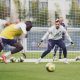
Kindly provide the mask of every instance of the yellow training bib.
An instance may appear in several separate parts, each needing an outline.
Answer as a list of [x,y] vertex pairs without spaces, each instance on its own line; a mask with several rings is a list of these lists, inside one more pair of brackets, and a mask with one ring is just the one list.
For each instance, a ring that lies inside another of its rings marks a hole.
[[16,29],[16,24],[11,24],[11,25],[5,28],[0,34],[0,36],[5,37],[7,39],[13,39],[18,36],[20,36],[22,34],[22,30],[17,28]]

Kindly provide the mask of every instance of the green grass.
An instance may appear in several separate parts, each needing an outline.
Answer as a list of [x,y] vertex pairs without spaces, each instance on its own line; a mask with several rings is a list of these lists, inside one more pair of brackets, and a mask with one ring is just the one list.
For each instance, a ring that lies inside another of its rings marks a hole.
[[[45,68],[46,63],[34,64],[36,63],[7,63],[9,64],[0,63],[0,80],[80,80],[80,64],[79,62],[67,64],[62,63],[58,62],[59,63],[55,63],[56,67],[56,68],[55,72],[47,72]],[[40,54],[38,53],[26,53],[28,59],[29,58],[39,58],[40,56]],[[79,56],[79,53],[68,53],[68,58],[76,58],[74,57]],[[48,54],[45,58],[52,58],[52,54],[50,54],[52,53]],[[22,55],[20,53],[13,56],[19,57]],[[58,54],[57,55],[58,57]]]
[[55,72],[47,72],[45,68],[46,63],[34,64],[36,63],[10,63],[8,64],[0,63],[0,80],[80,80],[80,63],[72,63],[68,64],[60,63],[55,63],[56,67],[56,68]]
[[[31,58],[29,59],[34,58],[39,58],[41,56],[41,52],[29,52],[27,53],[26,54],[27,58]],[[68,52],[67,57],[69,58],[73,58],[73,60],[76,56],[80,56],[80,52]],[[53,54],[54,53],[50,53],[43,58],[51,58],[52,60]],[[20,53],[18,53],[13,56],[17,57],[22,56],[22,54]],[[57,58],[59,55],[59,53],[57,53]],[[63,54],[62,55],[63,57]]]

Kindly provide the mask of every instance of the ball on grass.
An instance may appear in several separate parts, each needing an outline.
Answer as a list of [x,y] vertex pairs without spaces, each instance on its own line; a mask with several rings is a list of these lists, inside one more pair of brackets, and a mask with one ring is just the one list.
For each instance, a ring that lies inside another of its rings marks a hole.
[[55,70],[55,64],[51,63],[47,63],[46,66],[45,66],[47,71],[50,72],[54,72]]

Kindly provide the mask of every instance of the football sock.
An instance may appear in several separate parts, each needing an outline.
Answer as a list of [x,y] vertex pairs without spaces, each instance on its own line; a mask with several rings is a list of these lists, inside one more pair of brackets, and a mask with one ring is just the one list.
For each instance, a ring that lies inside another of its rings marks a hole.
[[9,51],[5,53],[6,58],[7,56],[11,55],[11,51]]

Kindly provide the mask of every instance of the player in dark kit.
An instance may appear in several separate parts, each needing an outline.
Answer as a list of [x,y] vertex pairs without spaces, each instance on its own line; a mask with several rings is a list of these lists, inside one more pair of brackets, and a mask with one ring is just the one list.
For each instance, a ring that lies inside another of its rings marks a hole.
[[56,20],[55,23],[55,25],[49,28],[49,29],[42,38],[38,46],[40,46],[43,41],[48,37],[48,43],[47,50],[44,51],[41,56],[36,62],[37,63],[39,63],[43,57],[44,58],[49,52],[50,54],[50,51],[55,47],[53,46],[58,45],[61,49],[62,47],[64,57],[64,61],[63,59],[64,63],[68,63],[67,58],[67,50],[62,38],[62,33],[65,33],[65,37],[69,40],[72,45],[73,43],[65,28],[64,27],[60,25],[60,21],[58,20]]
[[[59,48],[59,59],[61,59],[62,52],[63,54],[62,48],[61,48],[57,45],[55,45],[54,50],[53,56],[53,60],[55,60],[56,56],[56,54]],[[67,28],[63,21],[63,20],[62,16],[60,19],[59,17],[60,23],[67,31]],[[62,33],[62,38],[65,44],[65,35],[66,34]]]

